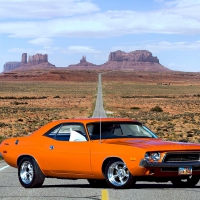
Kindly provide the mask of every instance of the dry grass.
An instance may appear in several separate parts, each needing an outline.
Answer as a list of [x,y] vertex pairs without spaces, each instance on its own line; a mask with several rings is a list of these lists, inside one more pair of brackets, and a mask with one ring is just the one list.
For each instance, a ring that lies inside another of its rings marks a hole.
[[[104,73],[102,77],[103,84],[104,106],[109,116],[125,117],[136,119],[144,123],[162,138],[168,140],[200,142],[200,74],[196,73],[182,73],[178,72],[166,73],[128,72],[116,72]],[[0,133],[1,137],[9,137],[25,135],[29,134],[50,121],[65,118],[72,118],[89,117],[92,115],[96,98],[97,80],[97,72],[67,71],[58,71],[39,73],[33,76],[28,72],[23,72],[23,74],[5,75],[4,80],[0,82]],[[150,111],[158,105],[164,112]],[[42,78],[47,81],[41,81]]]
[[[173,77],[171,76],[170,84],[158,84],[156,77],[154,82],[151,78],[142,81],[126,79],[126,76],[130,78],[130,74],[125,73],[121,73],[121,77],[115,78],[116,74],[112,73],[103,75],[103,82],[104,104],[105,110],[109,111],[109,116],[124,117],[136,119],[142,122],[155,132],[162,138],[166,140],[172,140],[196,142],[200,142],[200,131],[199,127],[200,121],[200,82],[196,81],[194,84],[194,80],[189,76],[185,76],[186,80],[177,80],[173,81]],[[163,111],[163,112],[150,111],[158,105]],[[165,78],[165,83],[168,82]]]
[[91,116],[94,108],[94,104],[96,96],[94,95],[96,94],[97,82],[82,82],[81,84],[77,82],[29,82],[0,82],[0,88],[1,92],[0,99],[0,135],[7,137],[26,135],[31,133],[50,121],[59,119],[74,118],[78,117],[83,118]]

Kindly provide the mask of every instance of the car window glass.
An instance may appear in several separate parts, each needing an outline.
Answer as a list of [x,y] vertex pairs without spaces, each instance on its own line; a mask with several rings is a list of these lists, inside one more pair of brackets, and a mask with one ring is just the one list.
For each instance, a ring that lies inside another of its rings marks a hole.
[[82,124],[69,124],[65,123],[67,124],[62,124],[58,126],[55,127],[46,133],[45,136],[52,138],[56,140],[63,141],[87,141],[87,139],[84,127]]
[[100,139],[100,131],[101,133],[101,138],[104,139],[124,138],[157,138],[157,136],[151,131],[140,123],[131,123],[105,122],[100,123],[92,123],[87,125],[87,128],[91,139],[93,140]]

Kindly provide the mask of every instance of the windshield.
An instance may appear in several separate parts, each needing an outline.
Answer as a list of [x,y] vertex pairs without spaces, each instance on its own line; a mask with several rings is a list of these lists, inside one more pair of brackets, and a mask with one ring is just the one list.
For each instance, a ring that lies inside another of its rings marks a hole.
[[87,128],[91,139],[94,140],[100,139],[100,132],[101,134],[101,139],[105,139],[124,138],[157,138],[157,136],[145,126],[139,123],[133,123],[127,122],[129,123],[121,122],[103,122],[102,121],[101,126],[99,122],[97,123],[93,123],[87,124]]

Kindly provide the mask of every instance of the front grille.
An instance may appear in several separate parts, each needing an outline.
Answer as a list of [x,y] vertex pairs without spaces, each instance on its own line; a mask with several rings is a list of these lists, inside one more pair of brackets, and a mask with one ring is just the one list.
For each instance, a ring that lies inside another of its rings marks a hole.
[[161,168],[161,171],[164,172],[178,172],[178,168],[176,167],[177,168],[173,167],[164,167],[166,168]]
[[164,159],[163,162],[187,162],[200,161],[200,154],[198,153],[169,153],[171,154],[167,154]]
[[[161,171],[164,172],[178,172],[179,169],[174,167],[164,167],[166,168],[161,168]],[[200,167],[193,167],[192,170],[195,171],[200,171]]]

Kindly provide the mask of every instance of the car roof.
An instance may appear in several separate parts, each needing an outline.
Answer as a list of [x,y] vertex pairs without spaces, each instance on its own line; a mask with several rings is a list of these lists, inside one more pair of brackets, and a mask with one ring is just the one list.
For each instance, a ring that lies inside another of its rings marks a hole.
[[62,123],[73,122],[82,123],[86,124],[87,123],[98,122],[102,121],[100,122],[139,122],[137,121],[132,119],[122,118],[75,118],[77,119],[73,118],[75,119],[65,119],[57,120],[56,122]]
[[130,119],[124,118],[75,118],[71,119],[62,119],[53,121],[45,125],[39,129],[34,132],[31,136],[37,136],[42,135],[49,130],[55,126],[64,123],[81,123],[85,124],[99,122],[134,122],[138,123],[138,121]]

